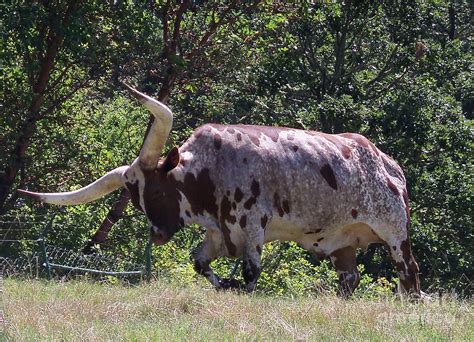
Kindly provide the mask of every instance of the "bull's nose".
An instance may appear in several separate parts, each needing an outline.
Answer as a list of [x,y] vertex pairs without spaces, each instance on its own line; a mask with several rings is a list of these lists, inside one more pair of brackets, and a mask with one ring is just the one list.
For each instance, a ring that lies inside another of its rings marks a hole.
[[154,243],[158,245],[161,245],[165,243],[169,240],[168,235],[157,227],[156,226],[152,226],[151,228],[150,226],[150,232],[151,238]]

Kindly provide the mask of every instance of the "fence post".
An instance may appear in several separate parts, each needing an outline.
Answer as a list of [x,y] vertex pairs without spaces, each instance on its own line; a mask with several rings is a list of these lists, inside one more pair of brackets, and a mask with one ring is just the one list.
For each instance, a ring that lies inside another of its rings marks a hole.
[[44,262],[44,266],[46,267],[48,279],[51,279],[51,267],[48,259],[45,245],[44,240],[45,239],[41,238],[39,239],[38,240],[38,244],[39,243],[42,255]]
[[152,248],[153,244],[151,239],[150,238],[146,246],[145,255],[145,262],[146,280],[149,281],[151,280],[151,276],[152,268],[151,270],[152,258]]
[[52,225],[57,214],[57,212],[54,212],[51,218],[44,228],[41,233],[41,237],[38,240],[44,262],[44,266],[46,267],[48,279],[50,280],[52,278],[51,267],[47,254],[45,243],[44,239]]

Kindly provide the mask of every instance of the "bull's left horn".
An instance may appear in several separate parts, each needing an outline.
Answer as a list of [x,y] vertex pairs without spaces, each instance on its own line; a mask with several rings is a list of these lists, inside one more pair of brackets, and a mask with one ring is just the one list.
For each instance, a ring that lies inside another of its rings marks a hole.
[[150,97],[140,92],[123,82],[122,83],[134,97],[138,99],[151,113],[154,117],[154,121],[147,135],[139,155],[139,164],[142,169],[148,169],[148,170],[156,168],[159,158],[171,130],[173,122],[173,116],[171,110],[165,105],[157,100]]
[[60,193],[39,193],[22,190],[17,190],[20,194],[25,195],[39,201],[52,204],[61,205],[74,205],[87,203],[96,200],[117,189],[123,186],[123,174],[130,166],[121,166],[109,172],[91,184],[75,191]]

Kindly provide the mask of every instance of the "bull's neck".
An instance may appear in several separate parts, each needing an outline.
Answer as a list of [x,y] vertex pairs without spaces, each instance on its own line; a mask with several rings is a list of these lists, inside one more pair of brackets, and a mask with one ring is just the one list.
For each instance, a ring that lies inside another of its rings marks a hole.
[[184,165],[181,165],[172,171],[173,175],[176,180],[176,186],[181,195],[180,204],[180,215],[186,224],[196,224],[208,227],[217,225],[218,213],[218,208],[216,196],[216,187],[211,177],[209,168],[204,167],[200,168],[191,168],[187,166],[186,159]]

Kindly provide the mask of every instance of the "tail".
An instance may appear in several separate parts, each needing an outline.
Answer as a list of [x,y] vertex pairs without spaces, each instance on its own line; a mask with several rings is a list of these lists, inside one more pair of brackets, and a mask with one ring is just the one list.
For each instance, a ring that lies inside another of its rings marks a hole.
[[407,189],[407,183],[403,171],[396,161],[387,155],[381,152],[381,155],[387,175],[387,177],[391,178],[393,182],[397,184],[397,188],[401,191],[402,198],[404,203],[407,220],[407,233],[410,229],[411,222],[410,217],[410,210],[408,194]]

